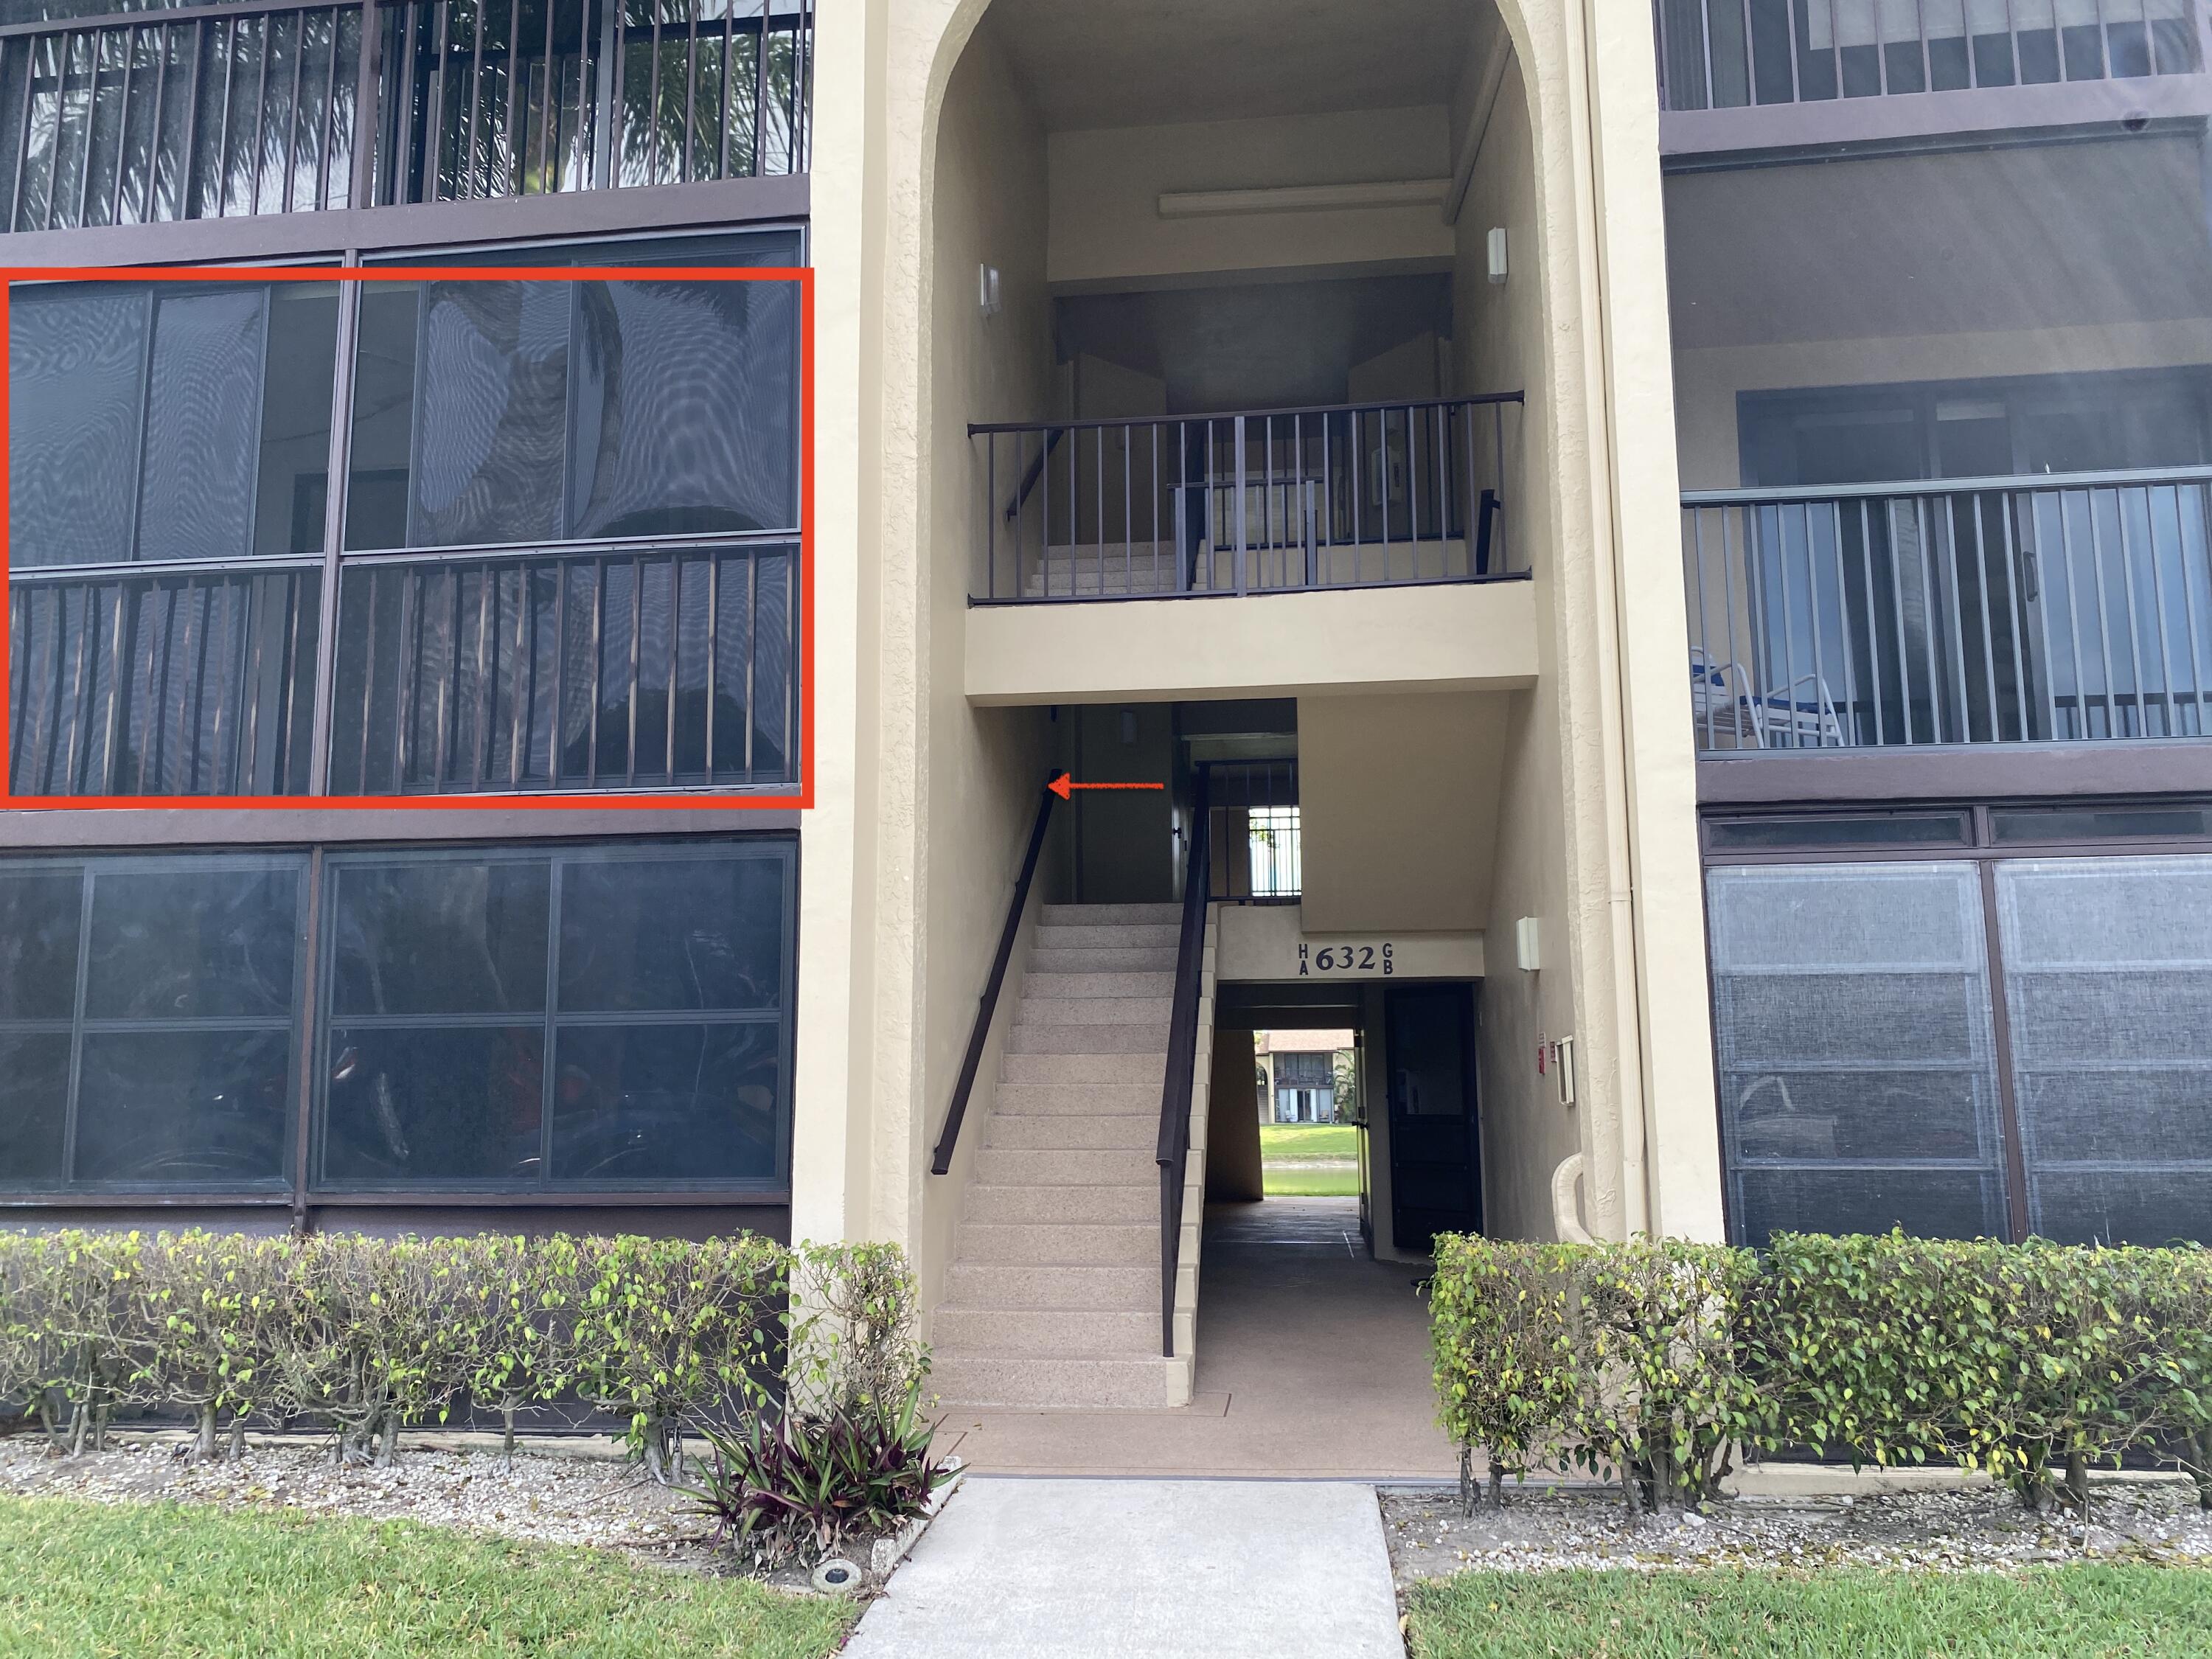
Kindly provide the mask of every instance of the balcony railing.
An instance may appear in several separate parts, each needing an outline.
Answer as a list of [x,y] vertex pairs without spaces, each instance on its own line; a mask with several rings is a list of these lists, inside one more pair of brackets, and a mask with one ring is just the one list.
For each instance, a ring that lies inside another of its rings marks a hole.
[[[347,554],[340,562],[333,637],[321,634],[322,559],[267,558],[162,571],[19,568],[11,574],[7,788],[13,795],[377,795],[758,787],[796,783],[800,767],[801,631],[798,549],[764,538],[750,544],[671,543],[544,550],[503,549],[468,555]],[[328,714],[317,714],[319,686],[328,686]]]
[[1656,0],[1663,110],[1686,111],[2196,73],[2205,64],[2201,0]]
[[812,0],[218,0],[218,3],[143,8],[0,26],[0,227],[45,230],[695,181],[805,171],[812,61]]
[[2008,743],[2204,736],[2212,732],[2212,468],[2199,468],[1685,494],[1681,514],[1690,633],[1688,667],[1698,747],[1709,750]]
[[985,526],[974,597],[985,603],[1185,596],[1485,579],[1519,574],[1507,538],[1503,484],[1520,392],[1461,398],[1188,416],[970,426],[984,492]]

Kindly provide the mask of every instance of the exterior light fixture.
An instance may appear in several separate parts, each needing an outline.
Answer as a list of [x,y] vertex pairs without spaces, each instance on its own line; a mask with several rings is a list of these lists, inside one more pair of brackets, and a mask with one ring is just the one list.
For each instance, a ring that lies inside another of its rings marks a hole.
[[998,268],[986,264],[980,267],[979,296],[981,313],[987,317],[996,315],[1001,311],[1003,304],[1000,288],[1000,274]]
[[1488,282],[1493,285],[1502,285],[1506,282],[1508,274],[1507,232],[1504,227],[1496,227],[1488,230],[1486,242]]
[[1540,969],[1540,936],[1539,918],[1524,917],[1517,920],[1515,931],[1516,964],[1522,971],[1534,972]]

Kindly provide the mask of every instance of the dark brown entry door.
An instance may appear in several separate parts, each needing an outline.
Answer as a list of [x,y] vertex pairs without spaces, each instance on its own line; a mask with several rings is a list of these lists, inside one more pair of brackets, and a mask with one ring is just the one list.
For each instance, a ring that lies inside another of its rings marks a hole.
[[1398,1249],[1427,1253],[1437,1232],[1477,1232],[1481,1227],[1474,1055],[1475,986],[1470,982],[1389,987],[1384,994],[1393,1237]]

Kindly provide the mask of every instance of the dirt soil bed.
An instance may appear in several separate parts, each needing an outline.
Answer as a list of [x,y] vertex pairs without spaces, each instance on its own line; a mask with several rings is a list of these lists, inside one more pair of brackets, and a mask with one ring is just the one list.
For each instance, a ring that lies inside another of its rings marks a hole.
[[2212,1565],[2212,1514],[2199,1509],[2195,1487],[2186,1480],[2094,1480],[2087,1529],[2067,1510],[2043,1517],[2026,1511],[2009,1492],[1985,1486],[1959,1491],[1808,1497],[1748,1496],[1721,1499],[1678,1519],[1628,1518],[1617,1492],[1508,1486],[1503,1512],[1484,1503],[1471,1518],[1462,1516],[1456,1491],[1431,1488],[1384,1491],[1382,1499],[1384,1527],[1398,1587],[1471,1569],[1498,1571],[1631,1568],[1884,1566],[1958,1571],[2010,1569],[2037,1562],[2118,1559]]

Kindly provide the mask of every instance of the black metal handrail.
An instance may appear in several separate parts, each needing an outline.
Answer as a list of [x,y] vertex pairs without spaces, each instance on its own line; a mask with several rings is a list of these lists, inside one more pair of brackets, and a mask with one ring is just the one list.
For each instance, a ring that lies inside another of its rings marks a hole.
[[1206,768],[1197,771],[1186,866],[1176,978],[1157,1150],[1161,1181],[1160,1219],[1163,1355],[1173,1357],[1175,1298],[1185,1169],[1190,1145],[1190,1123],[1210,878],[1209,789]]
[[982,604],[1257,592],[1522,576],[1506,539],[1505,482],[1512,456],[1506,428],[1524,401],[1518,392],[1462,397],[1193,415],[970,424],[988,507],[972,600]]
[[1042,793],[988,978],[980,998],[979,1006],[947,1114],[933,1155],[931,1174],[940,1176],[948,1174],[1022,921],[1056,798],[1048,785]]

